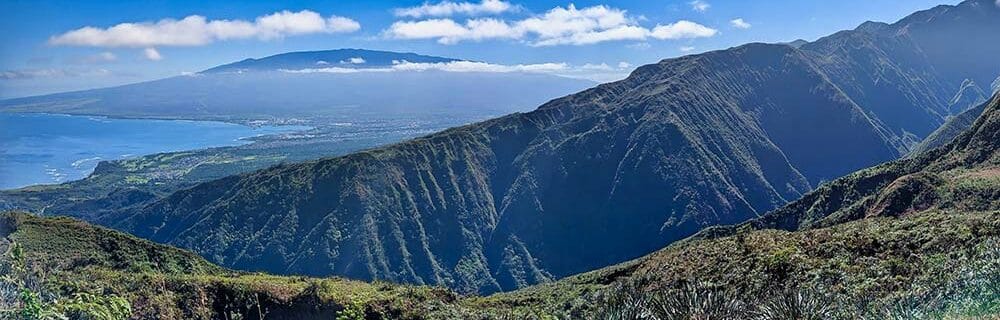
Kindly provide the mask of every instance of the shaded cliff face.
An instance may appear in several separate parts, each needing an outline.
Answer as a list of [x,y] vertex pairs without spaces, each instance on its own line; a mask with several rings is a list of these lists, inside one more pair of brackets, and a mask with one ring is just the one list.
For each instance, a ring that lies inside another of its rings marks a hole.
[[977,106],[964,111],[948,119],[948,121],[936,130],[911,151],[909,156],[916,156],[920,154],[945,145],[951,141],[973,125],[975,121],[984,111],[987,105],[985,101]]
[[[345,157],[279,167],[205,183],[139,209],[101,217],[100,222],[158,241],[191,249],[222,265],[241,269],[316,275],[337,274],[355,278],[446,285],[464,292],[508,290],[627,260],[645,254],[711,225],[737,223],[761,215],[809,191],[811,186],[860,168],[896,158],[945,119],[949,100],[966,78],[940,71],[939,57],[925,54],[914,18],[927,13],[919,13],[893,25],[870,24],[795,48],[787,45],[752,44],[726,50],[668,60],[638,68],[629,78],[551,101],[531,113],[516,114]],[[989,22],[1000,20],[994,7]],[[969,1],[959,6],[975,6],[983,1]],[[977,19],[964,27],[978,28]],[[936,8],[929,11],[963,12]],[[960,64],[954,70],[971,70]]]
[[[1000,54],[1000,48],[994,30],[1000,29],[1000,8],[991,0],[969,0],[955,6],[944,5],[915,13],[892,24],[866,22],[854,30],[841,32],[802,46],[830,79],[866,111],[889,136],[897,149],[904,150],[911,148],[940,126],[949,115],[957,114],[978,104],[968,103],[953,106],[952,98],[969,84],[989,84],[1000,74],[1000,65],[994,57]],[[975,91],[981,88],[967,88]]]
[[[742,226],[757,229],[780,229],[792,231],[826,227],[869,217],[899,216],[930,210],[969,212],[992,211],[1000,209],[1000,132],[1000,94],[996,94],[987,104],[981,107],[981,114],[970,127],[947,144],[914,156],[856,172],[822,186],[799,199],[761,217],[747,222]],[[701,232],[696,238],[715,237],[733,234],[741,226],[712,227]]]
[[[637,259],[549,283],[488,297],[492,305],[546,307],[578,314],[595,309],[595,303],[578,303],[582,297],[608,295],[617,298],[630,294],[647,297],[697,283],[714,290],[701,293],[684,290],[688,297],[723,296],[729,301],[766,304],[767,296],[780,296],[790,288],[802,299],[821,301],[837,315],[824,317],[851,319],[860,318],[850,310],[872,311],[889,306],[900,308],[935,311],[922,314],[947,314],[943,308],[954,307],[947,312],[969,316],[991,314],[980,307],[997,303],[995,286],[1000,238],[1000,94],[984,106],[982,115],[951,143],[918,156],[864,169],[836,180],[779,209],[740,225],[707,228],[697,235]],[[963,301],[975,301],[975,306],[963,311]]]

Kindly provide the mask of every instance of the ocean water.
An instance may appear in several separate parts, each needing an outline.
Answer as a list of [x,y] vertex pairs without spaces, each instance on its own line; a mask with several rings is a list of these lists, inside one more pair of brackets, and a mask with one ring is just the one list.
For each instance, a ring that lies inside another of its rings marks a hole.
[[307,129],[300,126],[272,126],[252,127],[228,123],[208,121],[127,119],[117,119],[101,117],[46,114],[30,114],[0,113],[0,189],[9,189],[38,184],[59,183],[79,179],[89,175],[100,161],[119,159],[155,153],[247,144],[252,141],[243,138]]

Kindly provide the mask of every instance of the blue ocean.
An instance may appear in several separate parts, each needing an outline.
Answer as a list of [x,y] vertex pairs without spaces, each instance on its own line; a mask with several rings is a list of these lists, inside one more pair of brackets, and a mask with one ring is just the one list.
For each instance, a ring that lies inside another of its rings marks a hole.
[[305,128],[298,126],[272,126],[252,127],[230,123],[206,121],[130,119],[118,119],[90,116],[72,116],[68,115],[0,113],[0,189],[17,188],[37,184],[59,183],[79,179],[89,175],[100,161],[119,159],[155,153],[237,145],[249,143],[248,137],[300,130]]

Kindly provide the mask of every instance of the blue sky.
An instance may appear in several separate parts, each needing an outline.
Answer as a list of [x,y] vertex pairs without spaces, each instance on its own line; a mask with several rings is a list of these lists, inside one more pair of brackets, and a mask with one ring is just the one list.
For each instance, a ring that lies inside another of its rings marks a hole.
[[[477,0],[444,2],[434,1],[243,1],[34,1],[4,0],[0,7],[0,98],[14,97],[108,86],[169,77],[251,57],[260,57],[289,51],[358,48],[413,52],[507,65],[553,63],[565,66],[563,74],[603,81],[619,78],[636,66],[686,54],[721,49],[749,42],[783,42],[801,38],[808,40],[853,27],[867,20],[892,22],[912,12],[957,0],[858,0],[824,1],[786,0],[756,1],[691,0],[675,1],[558,1]],[[124,29],[122,23],[133,23]]]

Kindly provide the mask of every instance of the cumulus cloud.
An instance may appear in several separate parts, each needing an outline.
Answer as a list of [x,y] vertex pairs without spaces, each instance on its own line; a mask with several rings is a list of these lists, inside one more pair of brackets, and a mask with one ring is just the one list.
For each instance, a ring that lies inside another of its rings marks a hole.
[[730,23],[733,27],[741,29],[748,29],[752,27],[753,26],[749,23],[745,22],[742,18],[738,18],[731,20]]
[[163,59],[163,58],[159,52],[154,48],[145,48],[143,51],[143,56],[147,59],[151,61],[158,61]]
[[595,64],[591,63],[587,63],[580,67],[583,70],[588,70],[607,71],[613,70],[615,69],[605,63]]
[[683,46],[678,49],[682,52],[691,52],[695,50],[696,48],[692,46]]
[[209,20],[202,16],[196,15],[188,16],[180,20],[164,19],[154,22],[123,23],[105,28],[89,26],[73,30],[51,37],[48,42],[53,45],[148,48],[160,46],[198,46],[224,40],[255,38],[265,40],[296,35],[319,33],[347,33],[360,29],[360,24],[352,19],[338,16],[323,17],[316,12],[305,10],[294,12],[286,10],[258,17],[254,21],[236,20]]
[[517,65],[507,65],[470,61],[458,61],[435,63],[414,63],[406,61],[402,61],[393,65],[392,69],[399,71],[419,71],[436,70],[450,72],[491,72],[496,73],[525,72],[548,73],[567,69],[567,64],[563,63],[515,64]]
[[341,64],[363,64],[367,61],[361,57],[353,57],[348,59],[340,61]]
[[705,1],[701,0],[696,0],[689,3],[694,11],[701,12],[706,12],[711,6],[710,4]]
[[524,34],[501,20],[489,18],[487,19],[470,19],[464,24],[460,24],[450,19],[433,19],[418,21],[403,21],[393,23],[385,33],[392,38],[403,39],[437,39],[440,44],[453,44],[465,40],[475,40],[509,38],[519,38]]
[[459,14],[470,15],[493,14],[499,14],[513,9],[515,7],[508,2],[499,0],[483,0],[478,3],[445,1],[435,4],[425,3],[421,6],[395,9],[394,14],[400,17],[418,18],[427,17],[445,17]]
[[392,65],[388,67],[370,68],[346,68],[340,67],[318,68],[291,70],[283,69],[279,71],[290,73],[351,73],[376,72],[419,71],[471,72],[509,73],[510,72],[550,72],[568,69],[566,63],[560,63],[521,64],[511,65],[495,64],[483,62],[469,61],[458,61],[431,63],[416,63],[403,60],[401,61],[393,61]]
[[430,71],[445,72],[509,73],[536,73],[591,80],[600,82],[617,80],[625,77],[631,66],[628,62],[619,62],[617,68],[611,66],[606,63],[588,63],[581,65],[572,65],[561,62],[553,62],[530,64],[500,64],[471,61],[457,61],[433,63],[418,63],[406,61],[393,61],[392,66],[382,67],[360,68],[337,67],[308,68],[295,70],[283,69],[279,72],[303,74],[347,74],[370,73],[409,72],[426,72]]
[[651,33],[651,36],[658,39],[683,39],[690,38],[711,37],[717,34],[717,30],[686,20],[681,20],[674,23],[665,25],[658,25],[654,27]]
[[571,4],[566,7],[556,7],[543,14],[516,21],[510,21],[494,18],[484,18],[468,19],[463,24],[447,18],[412,21],[397,21],[383,32],[387,37],[399,39],[434,39],[443,44],[452,44],[467,40],[476,41],[491,39],[511,39],[522,40],[533,46],[574,45],[585,45],[609,41],[657,39],[676,39],[714,36],[717,30],[692,22],[683,20],[672,24],[655,26],[652,30],[641,26],[633,19],[627,16],[626,11],[601,5],[579,9]]

